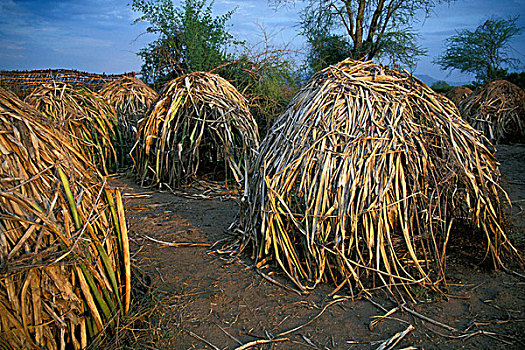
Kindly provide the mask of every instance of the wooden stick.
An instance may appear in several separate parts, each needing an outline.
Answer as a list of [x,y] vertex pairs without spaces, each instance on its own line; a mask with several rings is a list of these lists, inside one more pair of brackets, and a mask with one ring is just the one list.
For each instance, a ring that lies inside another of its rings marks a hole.
[[418,313],[415,311],[410,309],[403,305],[400,305],[401,308],[414,316],[438,326],[448,330],[452,332],[459,332],[459,330],[457,329],[442,323],[434,320],[428,317]]
[[409,325],[404,331],[396,333],[396,334],[382,343],[377,349],[378,350],[384,350],[393,349],[398,342],[410,332],[415,329],[412,325]]
[[243,350],[248,349],[252,347],[257,345],[264,344],[279,342],[287,341],[290,339],[288,338],[279,338],[277,339],[271,339],[265,340],[267,339],[260,340],[256,340],[245,344],[239,347],[235,348],[235,350]]
[[212,244],[197,242],[167,242],[155,239],[151,237],[144,234],[140,235],[147,239],[156,243],[161,244],[166,246],[177,247],[210,247],[211,245]]
[[201,341],[203,342],[214,349],[215,350],[222,350],[205,339],[196,334],[191,331],[184,329],[188,334],[196,339]]
[[278,336],[283,336],[294,332],[302,328],[303,328],[312,323],[317,319],[332,305],[342,301],[350,299],[350,297],[344,297],[333,301],[329,303],[322,309],[320,313],[316,315],[316,316],[306,323],[304,324],[284,332],[279,333]]

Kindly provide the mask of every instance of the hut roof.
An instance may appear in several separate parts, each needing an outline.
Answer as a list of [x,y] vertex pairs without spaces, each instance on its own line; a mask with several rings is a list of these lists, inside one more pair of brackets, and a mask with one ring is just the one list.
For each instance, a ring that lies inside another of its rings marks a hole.
[[146,117],[158,98],[157,92],[135,77],[124,76],[108,83],[99,93],[109,104],[115,108],[122,136],[122,143],[121,147],[125,150],[123,153],[128,154],[134,144],[137,132],[137,127],[139,122]]
[[476,129],[482,131],[487,138],[497,143],[525,143],[525,92],[516,85],[505,80],[498,80],[485,84],[459,103],[458,107],[463,117]]
[[144,117],[158,98],[157,92],[149,87],[143,82],[141,80],[134,77],[123,76],[108,83],[99,93],[104,98],[115,108],[118,116],[121,123],[127,124],[127,119],[136,115]]
[[416,283],[438,289],[445,272],[445,252],[453,223],[462,221],[481,229],[496,265],[501,263],[501,252],[505,249],[514,250],[507,244],[501,223],[502,216],[499,181],[500,175],[494,158],[484,145],[482,136],[462,119],[453,103],[436,93],[408,73],[387,69],[375,64],[349,59],[316,73],[294,98],[286,111],[276,121],[262,143],[255,163],[247,197],[241,208],[237,229],[240,234],[241,249],[250,244],[258,261],[273,259],[303,291],[323,281],[332,281],[339,287],[345,285],[362,291],[379,284],[393,290],[398,286]]
[[0,87],[0,313],[2,320],[0,331],[0,348],[62,349],[68,347],[75,349],[85,348],[102,330],[109,332],[114,328],[113,317],[118,313],[124,314],[130,306],[130,263],[122,200],[119,192],[108,188],[102,177],[76,149],[68,136],[56,132],[56,126],[47,122],[40,113]]
[[70,85],[58,82],[51,82],[35,89],[25,100],[31,105],[48,117],[58,123],[59,127],[69,133],[77,146],[93,164],[97,165],[105,175],[118,170],[120,134],[115,109],[96,93],[86,88],[72,88]]
[[151,113],[141,124],[138,131],[135,153],[135,164],[142,182],[159,183],[171,186],[179,186],[192,179],[207,172],[215,173],[221,170],[223,179],[227,179],[230,172],[233,176],[234,182],[241,185],[249,164],[259,145],[259,136],[256,122],[250,113],[245,98],[226,80],[217,75],[203,72],[195,72],[176,78],[167,84]]
[[450,99],[457,106],[461,101],[467,97],[472,93],[471,89],[465,86],[457,86],[453,88],[448,92],[447,91],[446,97]]

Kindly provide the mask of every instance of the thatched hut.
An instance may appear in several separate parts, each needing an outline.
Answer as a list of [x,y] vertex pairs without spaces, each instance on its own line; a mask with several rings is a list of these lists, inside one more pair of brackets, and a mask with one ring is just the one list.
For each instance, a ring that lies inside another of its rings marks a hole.
[[231,179],[240,186],[244,179],[250,163],[259,145],[259,136],[256,122],[249,112],[246,99],[226,80],[217,75],[203,72],[195,72],[176,78],[167,84],[151,113],[141,124],[139,128],[133,157],[141,182],[155,185],[160,184],[177,187],[186,183],[192,179],[212,174],[211,179],[221,181]]
[[158,98],[157,92],[149,87],[138,78],[128,76],[124,76],[113,80],[104,87],[99,93],[111,105],[115,108],[122,133],[122,138],[125,145],[125,154],[129,152],[135,140],[138,122],[145,117]]
[[482,131],[487,138],[496,143],[525,143],[525,92],[516,85],[505,80],[497,80],[484,85],[471,94],[458,105],[461,115],[476,129]]
[[35,110],[12,94],[0,89],[0,349],[83,349],[101,333],[111,332],[119,318],[130,308],[130,261],[125,218],[120,193],[107,187],[105,181],[76,148],[68,136],[56,132],[56,126]]
[[79,150],[105,174],[117,172],[119,164],[121,137],[115,109],[111,106],[98,94],[84,87],[73,88],[69,85],[58,82],[52,82],[43,85],[33,90],[31,94],[26,97],[25,101],[50,118],[57,122],[59,128],[71,134],[73,141]]
[[453,104],[407,73],[387,69],[378,65],[348,59],[317,73],[298,93],[262,142],[235,230],[240,236],[240,249],[250,245],[257,262],[275,261],[302,291],[313,288],[322,281],[332,282],[339,288],[347,285],[353,293],[356,288],[361,291],[377,286],[385,286],[391,290],[418,283],[438,290],[445,273],[446,246],[456,222],[463,222],[479,229],[482,235],[471,238],[485,241],[495,263],[500,266],[502,251],[509,249],[501,223],[502,213],[499,182],[500,175],[494,157],[484,146],[482,136],[462,119]]
[[462,101],[466,98],[472,93],[471,89],[465,86],[456,86],[446,93],[446,97],[450,99],[457,106]]

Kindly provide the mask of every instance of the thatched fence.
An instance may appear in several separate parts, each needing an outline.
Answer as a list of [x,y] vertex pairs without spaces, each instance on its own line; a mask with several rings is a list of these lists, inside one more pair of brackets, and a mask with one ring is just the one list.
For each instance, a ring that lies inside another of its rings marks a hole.
[[14,70],[12,71],[4,70],[0,71],[0,86],[7,88],[15,92],[18,96],[23,98],[27,95],[35,88],[51,81],[62,82],[66,83],[74,87],[83,86],[95,91],[100,90],[107,83],[123,76],[135,76],[134,72],[113,75],[99,74],[63,69],[46,69],[44,70],[18,71]]

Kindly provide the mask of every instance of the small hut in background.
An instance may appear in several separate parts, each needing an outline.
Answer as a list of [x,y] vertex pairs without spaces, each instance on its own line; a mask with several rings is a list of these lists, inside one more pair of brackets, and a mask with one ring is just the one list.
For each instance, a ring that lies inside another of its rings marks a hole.
[[250,245],[257,262],[275,261],[301,290],[308,290],[323,281],[332,282],[338,289],[346,285],[353,291],[361,291],[377,286],[385,286],[392,292],[399,288],[410,293],[409,284],[417,284],[438,290],[445,277],[446,246],[456,222],[462,222],[480,230],[472,230],[472,240],[485,241],[495,264],[500,267],[502,252],[513,250],[506,238],[502,223],[500,176],[496,161],[484,145],[483,138],[461,118],[454,105],[406,72],[390,70],[374,64],[349,59],[316,73],[294,98],[286,111],[276,121],[262,143],[253,170],[246,199],[242,204],[236,231],[240,236],[240,249]]
[[120,150],[121,138],[115,109],[111,106],[98,94],[86,88],[81,87],[75,88],[63,83],[50,82],[37,88],[24,100],[48,117],[54,120],[61,129],[71,134],[73,141],[79,150],[105,174],[117,172],[121,155]]
[[257,125],[248,108],[246,99],[226,80],[217,75],[203,72],[195,72],[176,78],[167,84],[149,116],[140,124],[133,156],[141,182],[153,185],[160,184],[176,187],[180,186],[197,177],[221,181],[231,181],[240,187],[247,174],[249,165],[252,160],[259,145],[259,137]]
[[472,93],[471,89],[465,86],[456,86],[446,93],[446,97],[450,99],[457,107],[460,102],[466,98]]
[[525,143],[525,92],[516,85],[505,80],[498,80],[486,84],[472,93],[458,105],[461,115],[476,129],[482,131],[487,138],[496,143]]
[[136,137],[138,121],[146,117],[149,111],[158,98],[158,94],[139,79],[128,76],[122,76],[121,78],[115,79],[106,85],[99,93],[111,105],[115,108],[122,134],[123,147],[124,149],[123,153],[127,154],[131,149]]
[[120,318],[130,308],[131,276],[129,249],[123,205],[120,192],[108,188],[102,177],[78,151],[68,135],[59,132],[55,124],[12,94],[0,88],[0,323],[0,349],[84,349],[102,332],[111,333]]

